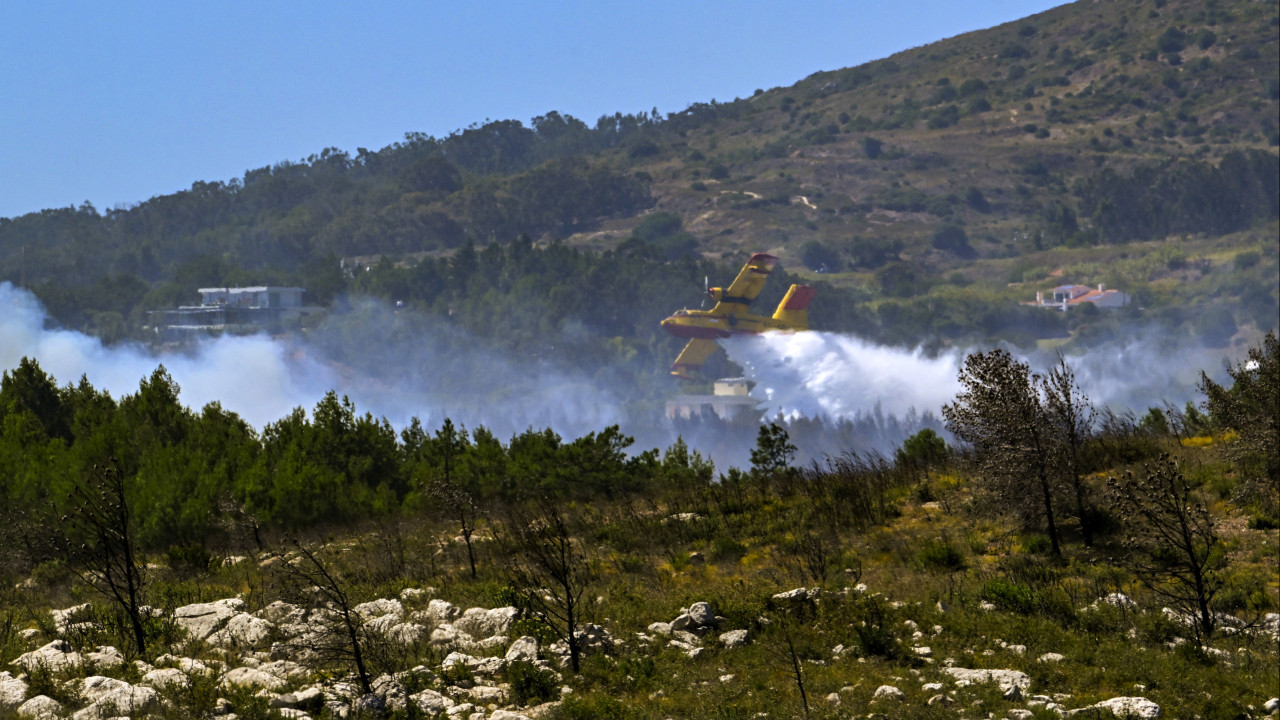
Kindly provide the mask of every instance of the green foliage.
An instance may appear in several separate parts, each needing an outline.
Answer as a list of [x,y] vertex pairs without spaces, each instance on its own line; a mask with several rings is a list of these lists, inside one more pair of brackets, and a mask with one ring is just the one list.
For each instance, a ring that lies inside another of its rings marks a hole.
[[528,661],[508,662],[504,670],[506,679],[510,686],[511,700],[517,704],[523,706],[538,704],[555,699],[559,696],[559,686],[555,677],[550,671],[540,668]]
[[1250,349],[1247,360],[1228,369],[1234,383],[1229,389],[1219,385],[1202,372],[1200,386],[1207,398],[1206,406],[1215,424],[1223,428],[1230,428],[1238,437],[1229,447],[1230,454],[1243,468],[1251,469],[1250,459],[1260,464],[1261,473],[1250,473],[1249,490],[1266,501],[1273,511],[1280,506],[1280,407],[1280,342],[1274,331],[1267,333],[1260,345]]
[[756,449],[751,452],[752,470],[758,473],[775,476],[785,472],[789,469],[797,449],[790,441],[787,431],[781,426],[775,423],[770,423],[759,428]]
[[918,555],[918,561],[925,569],[930,570],[953,572],[964,569],[966,565],[965,558],[955,546],[945,539],[937,539],[926,543]]
[[192,575],[208,571],[213,566],[213,556],[203,545],[171,545],[166,552],[167,563],[170,568],[182,575]]
[[548,717],[552,720],[596,720],[600,718],[616,718],[620,720],[635,717],[631,707],[611,695],[604,693],[595,692],[583,696],[571,695],[565,698],[562,704],[553,711]]
[[1080,215],[1089,218],[1102,241],[1115,242],[1162,237],[1173,233],[1204,232],[1219,234],[1244,229],[1257,220],[1280,217],[1280,189],[1277,185],[1277,160],[1276,155],[1258,150],[1228,152],[1217,166],[1202,161],[1180,161],[1136,166],[1127,178],[1108,168],[1077,183],[1072,190],[1079,199]]
[[979,595],[985,600],[994,604],[997,608],[1022,615],[1029,615],[1035,612],[1039,606],[1040,598],[1034,590],[1002,578],[992,578],[983,583]]
[[892,629],[894,617],[892,611],[886,607],[881,599],[876,597],[859,598],[852,612],[862,619],[852,627],[858,648],[863,657],[878,657],[892,660],[900,656],[901,648]]
[[839,255],[835,250],[817,241],[808,241],[801,249],[801,259],[805,266],[811,270],[823,272],[839,272],[842,265]]
[[924,428],[905,440],[901,448],[895,451],[895,463],[900,466],[907,466],[927,468],[939,466],[947,461],[950,451],[945,442],[932,428]]
[[962,227],[950,224],[945,224],[934,233],[932,243],[935,248],[947,252],[963,257],[971,257],[976,254],[969,242],[969,238]]

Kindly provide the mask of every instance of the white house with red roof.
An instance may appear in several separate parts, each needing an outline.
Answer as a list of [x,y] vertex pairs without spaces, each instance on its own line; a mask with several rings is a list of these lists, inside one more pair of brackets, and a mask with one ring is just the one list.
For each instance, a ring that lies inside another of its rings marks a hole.
[[1095,287],[1080,285],[1064,285],[1056,287],[1047,293],[1037,291],[1035,303],[1030,303],[1037,306],[1058,309],[1065,312],[1072,307],[1088,303],[1101,308],[1117,308],[1130,304],[1131,298],[1129,294],[1118,290],[1106,288],[1105,284],[1099,284]]

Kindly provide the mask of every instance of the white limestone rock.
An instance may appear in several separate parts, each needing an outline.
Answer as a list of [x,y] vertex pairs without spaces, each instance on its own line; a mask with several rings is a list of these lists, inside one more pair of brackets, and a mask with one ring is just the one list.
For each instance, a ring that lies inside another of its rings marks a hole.
[[727,648],[732,648],[744,645],[749,641],[749,634],[748,630],[742,629],[728,631],[719,635],[720,642]]
[[491,657],[477,657],[459,652],[451,652],[441,663],[442,670],[455,666],[466,667],[473,675],[486,676],[496,675],[502,672],[506,664],[505,658]]
[[788,591],[777,593],[772,596],[772,600],[780,602],[793,603],[799,603],[809,601],[816,600],[820,593],[820,588],[811,588],[799,587]]
[[1097,703],[1092,707],[1109,710],[1116,718],[1123,718],[1143,720],[1162,717],[1162,712],[1160,706],[1144,697],[1115,697]]
[[692,620],[694,624],[700,627],[710,626],[716,624],[715,615],[710,604],[706,602],[697,602],[690,606],[687,613]]
[[71,716],[73,720],[97,720],[125,715],[143,715],[159,708],[159,694],[153,688],[131,685],[123,681],[103,676],[91,676],[82,680],[79,688],[81,696],[89,702],[88,706],[76,712]]
[[365,625],[366,629],[373,633],[385,636],[391,629],[397,625],[401,624],[402,616],[392,613],[387,614],[366,619]]
[[16,711],[16,717],[20,720],[61,720],[64,711],[61,703],[45,695],[38,695],[28,700],[18,707]]
[[273,690],[278,690],[286,685],[285,681],[273,675],[258,669],[246,667],[238,667],[229,671],[222,677],[221,686],[225,688],[238,687],[246,687]]
[[409,604],[414,604],[428,601],[437,590],[433,587],[426,588],[405,588],[400,593],[399,598],[402,603]]
[[274,601],[258,612],[256,616],[276,625],[304,623],[306,616],[306,611],[299,606],[281,601]]
[[429,638],[429,634],[425,626],[414,623],[399,623],[392,626],[385,631],[385,637],[392,642],[404,647],[414,646]]
[[84,654],[84,660],[92,664],[99,669],[112,669],[120,667],[124,665],[126,661],[124,657],[117,648],[110,646],[99,646],[95,651]]
[[59,610],[56,609],[51,611],[56,630],[60,634],[66,632],[69,626],[76,623],[86,621],[90,607],[89,603],[82,604]]
[[509,662],[526,661],[532,662],[537,659],[539,648],[539,643],[537,639],[531,636],[522,636],[510,644],[504,658]]
[[457,628],[475,637],[486,637],[505,634],[509,630],[512,623],[517,619],[519,612],[515,607],[503,607],[494,609],[478,608],[470,608],[452,623]]
[[669,626],[672,631],[681,631],[687,629],[693,625],[693,618],[686,613],[682,613],[672,620]]
[[905,693],[896,687],[889,685],[881,685],[873,692],[873,700],[896,700],[900,701],[905,700]]
[[485,685],[477,685],[467,690],[468,695],[478,704],[484,705],[493,704],[501,704],[505,703],[506,693],[498,687]]
[[648,632],[658,635],[670,635],[673,629],[671,623],[659,622],[654,622],[647,627]]
[[1137,603],[1124,594],[1116,592],[1109,594],[1099,601],[1113,606],[1132,611],[1138,610]]
[[435,646],[468,647],[474,644],[474,637],[449,624],[442,624],[437,627],[431,632],[430,639],[430,643]]
[[218,630],[244,607],[243,601],[237,598],[228,598],[209,603],[199,603],[177,608],[174,612],[175,623],[195,639],[204,640]]
[[184,688],[190,684],[188,674],[177,668],[160,668],[151,670],[142,676],[140,684],[159,690],[163,690],[171,687]]
[[425,613],[426,617],[432,622],[438,624],[442,624],[449,623],[462,614],[460,610],[450,602],[437,598],[430,601],[427,606]]
[[299,663],[287,660],[277,660],[258,664],[257,670],[273,676],[287,683],[304,680],[311,675],[311,670]]
[[14,660],[11,664],[29,671],[39,668],[44,668],[54,673],[58,673],[82,665],[83,659],[80,654],[72,650],[70,644],[59,638],[38,649],[21,655]]
[[428,689],[414,695],[409,699],[416,704],[421,711],[430,714],[434,714],[442,712],[446,712],[457,704],[454,700],[433,690]]
[[222,628],[210,634],[206,639],[210,645],[227,649],[243,650],[262,649],[269,645],[275,626],[270,621],[244,613],[237,613],[228,619]]
[[373,680],[371,684],[374,694],[380,698],[385,708],[397,712],[402,712],[406,709],[409,698],[408,692],[404,685],[391,676],[384,674]]
[[508,710],[501,709],[493,711],[488,717],[488,720],[534,720],[528,715]]
[[8,671],[0,672],[0,714],[13,710],[22,704],[28,689],[27,683],[21,679],[12,676]]
[[952,676],[957,686],[966,686],[971,684],[996,683],[1003,691],[1007,691],[1010,687],[1015,686],[1024,691],[1029,689],[1031,681],[1029,676],[1021,671],[1002,669],[970,669],[955,667],[944,667],[943,672]]
[[1049,652],[1051,653],[1045,653],[1037,658],[1037,662],[1044,663],[1056,663],[1064,661],[1066,657],[1058,653]]
[[402,619],[405,613],[403,605],[398,600],[386,599],[379,599],[354,606],[353,611],[366,621],[388,615],[393,615],[398,619]]

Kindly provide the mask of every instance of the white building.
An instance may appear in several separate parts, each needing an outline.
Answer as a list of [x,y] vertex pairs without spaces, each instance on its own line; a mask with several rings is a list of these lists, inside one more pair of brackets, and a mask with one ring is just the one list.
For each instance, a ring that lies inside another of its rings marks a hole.
[[747,378],[725,378],[714,381],[714,395],[680,395],[666,403],[666,414],[668,418],[690,420],[708,414],[713,414],[722,420],[730,422],[757,421],[760,415],[757,400],[748,395],[749,388]]
[[201,305],[183,306],[176,309],[149,313],[156,332],[168,339],[181,339],[195,335],[225,333],[280,332],[300,325],[303,318],[321,309],[303,304],[304,288],[275,286],[200,288]]
[[1106,288],[1105,284],[1098,284],[1096,288],[1082,285],[1063,285],[1052,289],[1047,297],[1045,291],[1037,292],[1034,305],[1066,311],[1072,307],[1088,303],[1101,308],[1116,308],[1128,305],[1131,301],[1130,295],[1121,291]]

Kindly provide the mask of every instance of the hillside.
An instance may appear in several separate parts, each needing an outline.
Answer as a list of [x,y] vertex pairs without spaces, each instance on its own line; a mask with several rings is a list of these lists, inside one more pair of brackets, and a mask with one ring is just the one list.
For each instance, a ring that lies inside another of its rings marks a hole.
[[[673,306],[696,301],[704,277],[732,275],[747,252],[779,254],[791,275],[820,285],[812,324],[888,344],[939,348],[1005,340],[1023,347],[1091,344],[1132,333],[1134,324],[1224,350],[1254,341],[1280,317],[1277,145],[1280,141],[1277,8],[1274,3],[1149,1],[1077,2],[1013,23],[952,38],[854,68],[819,72],[789,87],[760,90],[750,98],[700,103],[676,113],[604,116],[593,125],[552,111],[525,124],[513,119],[472,126],[440,139],[415,133],[379,151],[327,149],[302,161],[252,170],[228,182],[195,182],[189,190],[102,213],[88,205],[0,220],[0,278],[34,290],[60,324],[113,341],[150,338],[145,311],[192,301],[197,286],[263,284],[301,284],[318,305],[353,292],[398,302],[504,348],[536,326],[539,346],[560,362],[637,358],[660,370],[678,346],[654,325]],[[1122,313],[1063,317],[1018,305],[1064,283],[1102,284],[1131,293],[1135,303]],[[540,254],[539,264],[517,263],[525,237]],[[631,301],[594,302],[613,284]]]

